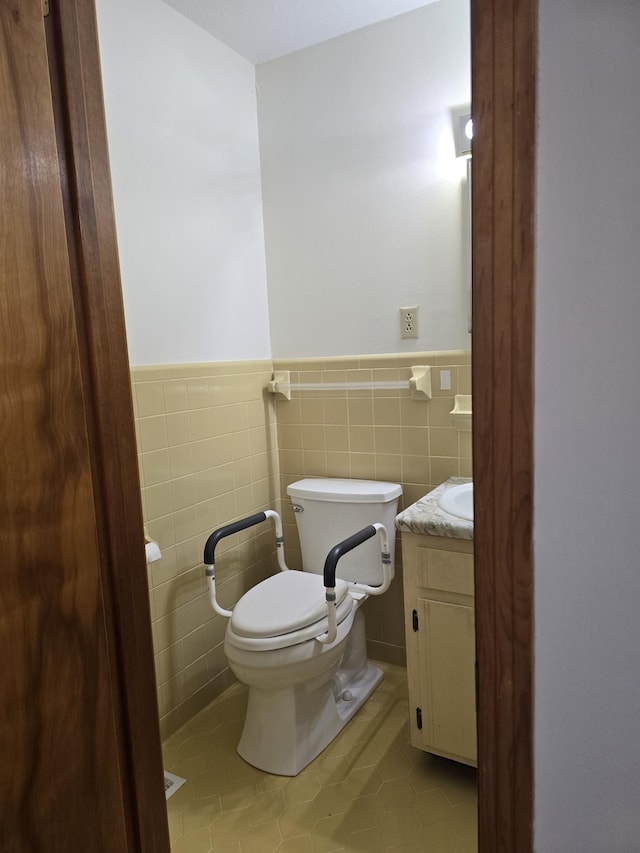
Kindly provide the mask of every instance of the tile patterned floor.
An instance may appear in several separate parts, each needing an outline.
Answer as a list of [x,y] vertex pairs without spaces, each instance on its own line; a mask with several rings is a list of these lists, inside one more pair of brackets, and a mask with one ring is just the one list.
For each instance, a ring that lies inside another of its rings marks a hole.
[[476,770],[415,750],[409,745],[406,670],[382,663],[386,679],[335,741],[295,778],[272,776],[250,767],[236,754],[235,747],[241,732],[246,702],[246,687],[236,684],[164,743],[164,768],[188,780],[167,802],[173,853],[399,853],[477,853],[476,806]]

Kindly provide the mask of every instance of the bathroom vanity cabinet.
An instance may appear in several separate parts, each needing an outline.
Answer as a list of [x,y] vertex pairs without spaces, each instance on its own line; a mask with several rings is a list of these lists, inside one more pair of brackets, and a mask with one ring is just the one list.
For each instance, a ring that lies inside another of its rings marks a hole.
[[403,531],[401,535],[404,572],[404,595],[408,676],[410,707],[411,742],[414,747],[471,765],[477,766],[476,738],[475,637],[474,602],[473,541]]

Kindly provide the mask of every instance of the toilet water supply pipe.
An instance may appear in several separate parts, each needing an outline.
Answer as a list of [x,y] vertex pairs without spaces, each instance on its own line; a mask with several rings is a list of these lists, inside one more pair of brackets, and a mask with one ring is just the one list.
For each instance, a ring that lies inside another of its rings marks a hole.
[[218,614],[228,618],[232,617],[232,611],[222,608],[217,601],[215,583],[215,561],[214,556],[216,546],[221,539],[260,523],[269,518],[273,518],[275,523],[276,539],[276,548],[278,564],[281,571],[288,571],[284,557],[284,543],[282,523],[279,514],[272,510],[266,510],[216,529],[208,538],[204,550],[205,575],[208,581],[211,605]]
[[349,588],[354,591],[376,595],[383,594],[389,587],[392,579],[391,574],[391,557],[389,551],[388,535],[385,526],[379,522],[366,527],[334,546],[327,556],[324,566],[324,580],[328,622],[328,629],[327,634],[316,638],[321,644],[329,644],[334,642],[337,636],[336,599],[335,587],[336,583],[336,569],[339,559],[347,553],[374,536],[378,533],[381,541],[381,556],[383,571],[383,582],[381,586],[377,587],[356,583],[350,583]]

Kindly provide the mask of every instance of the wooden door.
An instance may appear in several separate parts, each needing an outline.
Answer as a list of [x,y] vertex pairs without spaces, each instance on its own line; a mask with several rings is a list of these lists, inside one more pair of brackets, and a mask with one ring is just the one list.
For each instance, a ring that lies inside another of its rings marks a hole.
[[[97,170],[87,191],[82,174],[92,177],[91,150],[78,150],[82,134],[76,99],[67,92],[72,82],[56,64],[71,46],[61,12],[56,37],[61,53],[52,59],[57,96],[53,97],[41,0],[1,0],[0,5],[0,479],[0,799],[0,849],[5,853],[68,853],[72,850],[111,853],[138,850],[168,851],[142,536],[131,404],[115,248],[104,239],[111,207]],[[91,19],[74,18],[75,4],[67,4],[66,25],[74,22],[77,47],[91,40]],[[107,253],[98,265],[86,265],[93,245]],[[114,460],[107,459],[110,441],[121,444]],[[128,694],[129,685],[142,668],[141,685]],[[106,411],[118,420],[117,439]],[[109,310],[100,313],[99,301],[108,298]],[[101,101],[88,108],[100,117]],[[105,130],[98,120],[93,139]]]
[[537,0],[471,0],[473,137],[472,264],[473,356],[472,360],[473,412],[475,605],[478,671],[478,740],[479,848],[482,853],[529,853],[533,848],[533,548],[533,343],[535,154],[536,150]]

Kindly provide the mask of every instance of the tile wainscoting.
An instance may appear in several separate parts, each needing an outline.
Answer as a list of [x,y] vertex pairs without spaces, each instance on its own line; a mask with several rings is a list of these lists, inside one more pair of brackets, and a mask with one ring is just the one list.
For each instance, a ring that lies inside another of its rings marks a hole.
[[[163,738],[176,729],[215,698],[234,680],[222,651],[226,620],[214,613],[210,605],[202,565],[203,546],[211,530],[237,518],[276,505],[279,490],[274,399],[264,391],[272,373],[272,361],[141,367],[132,369],[132,377],[144,517],[149,535],[159,543],[163,557],[148,567],[159,710]],[[231,607],[247,589],[276,570],[274,530],[269,522],[220,542],[216,553],[217,589],[222,606]]]
[[[159,707],[163,738],[175,731],[234,681],[223,652],[225,620],[213,612],[208,599],[202,565],[202,549],[209,532],[225,523],[272,506],[283,514],[287,560],[290,568],[302,567],[294,517],[286,496],[286,485],[301,477],[326,476],[377,479],[398,482],[404,487],[400,510],[451,476],[471,476],[471,434],[456,431],[449,417],[455,393],[471,394],[471,356],[467,351],[382,356],[133,367],[132,378],[144,516],[149,534],[159,542],[164,557],[148,567]],[[229,608],[252,584],[277,571],[273,531],[270,522],[221,542],[217,554],[217,584],[222,605]],[[394,664],[405,665],[402,571],[399,543],[396,552],[396,579],[384,597],[370,599],[365,606],[371,657]],[[408,390],[294,391],[290,402],[265,391],[273,370],[290,370],[292,382],[331,382],[408,379],[413,364],[429,364],[433,369],[433,400],[413,401]],[[440,391],[440,370],[450,371],[451,390]]]
[[[407,380],[407,390],[366,390],[293,391],[291,400],[277,396],[278,451],[282,494],[286,496],[286,487],[299,478],[319,476],[360,478],[397,482],[404,488],[399,509],[408,506],[451,476],[471,476],[471,433],[460,432],[453,427],[450,415],[456,394],[471,394],[471,353],[455,351],[320,359],[280,359],[274,361],[274,371],[290,371],[290,383],[352,383]],[[396,576],[390,589],[380,598],[371,597],[365,605],[369,654],[375,659],[401,665],[406,665],[401,554],[398,537],[396,543]],[[412,399],[408,386],[412,365],[431,365],[433,398],[429,401]],[[284,507],[285,538],[289,565],[296,568],[302,566],[294,514],[286,501]],[[440,371],[449,371],[451,389],[440,391]]]

